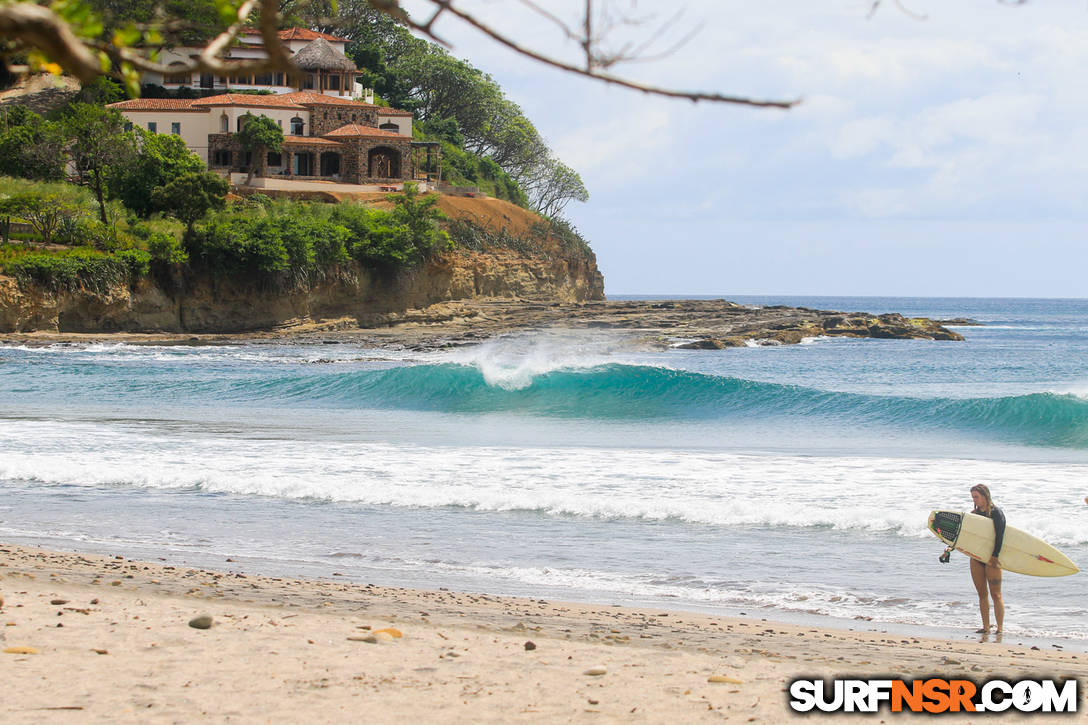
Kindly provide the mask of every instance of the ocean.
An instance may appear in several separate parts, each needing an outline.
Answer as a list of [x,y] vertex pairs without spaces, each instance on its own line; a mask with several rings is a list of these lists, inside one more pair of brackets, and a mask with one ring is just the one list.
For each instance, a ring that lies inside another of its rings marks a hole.
[[[938,563],[943,547],[925,528],[930,509],[970,509],[969,486],[984,481],[1011,524],[1046,539],[1088,569],[1088,300],[786,297],[733,297],[737,302],[979,320],[984,326],[958,327],[967,342],[813,338],[792,346],[757,346],[716,351],[639,351],[621,334],[601,330],[507,335],[477,346],[430,352],[263,340],[219,345],[62,344],[0,346],[0,541],[285,576],[340,577],[367,583],[717,612],[862,629],[930,632],[965,638],[978,626],[977,602],[964,556]],[[1050,579],[1005,575],[1006,642],[1038,641],[1088,649],[1088,574]]]

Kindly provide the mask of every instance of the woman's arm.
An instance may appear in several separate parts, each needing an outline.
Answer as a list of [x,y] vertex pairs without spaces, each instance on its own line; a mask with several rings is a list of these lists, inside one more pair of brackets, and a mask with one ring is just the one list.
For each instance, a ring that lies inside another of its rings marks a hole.
[[992,510],[991,514],[994,526],[995,534],[995,543],[992,556],[997,558],[1003,543],[1003,539],[1006,527],[1006,520],[1004,514],[996,505]]

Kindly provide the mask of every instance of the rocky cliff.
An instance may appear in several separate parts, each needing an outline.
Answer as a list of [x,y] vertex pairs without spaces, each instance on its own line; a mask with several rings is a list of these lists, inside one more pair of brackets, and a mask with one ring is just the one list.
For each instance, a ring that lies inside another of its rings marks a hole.
[[[478,298],[517,298],[569,303],[603,299],[603,279],[590,252],[564,251],[556,240],[538,236],[526,241],[527,253],[516,253],[508,249],[457,250],[437,257],[420,267],[390,275],[358,267],[332,281],[304,289],[272,290],[256,281],[228,280],[191,276],[160,283],[147,278],[134,287],[118,285],[101,294],[88,291],[56,291],[19,285],[15,279],[0,275],[0,332],[241,332],[337,320],[341,325],[380,326],[401,320],[405,312],[442,302]],[[466,218],[496,233],[527,234],[528,211],[494,199],[444,200],[443,207],[452,218]]]

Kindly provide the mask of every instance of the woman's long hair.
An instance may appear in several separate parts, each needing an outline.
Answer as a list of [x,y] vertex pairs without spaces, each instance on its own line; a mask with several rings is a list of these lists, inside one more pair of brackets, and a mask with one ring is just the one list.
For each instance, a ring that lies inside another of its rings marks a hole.
[[977,492],[985,498],[986,507],[983,513],[988,514],[992,512],[994,505],[990,491],[986,485],[981,483],[973,486],[969,489],[973,492]]

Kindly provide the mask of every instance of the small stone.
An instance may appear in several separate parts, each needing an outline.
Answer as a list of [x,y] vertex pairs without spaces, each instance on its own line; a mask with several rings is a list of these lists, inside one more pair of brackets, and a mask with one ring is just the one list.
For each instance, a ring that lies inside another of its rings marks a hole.
[[599,700],[588,698],[587,700],[589,704],[593,705],[597,705],[599,704]]
[[96,597],[94,600],[93,598],[90,602],[91,605],[96,605],[100,602],[99,601]]
[[607,669],[602,666],[596,666],[585,670],[583,674],[587,676],[602,676],[607,674]]
[[958,665],[962,663],[960,661],[949,657],[945,657],[943,663],[946,665]]
[[721,675],[712,675],[706,680],[710,683],[744,684],[742,680],[733,677]]
[[524,649],[528,651],[535,650],[537,647],[534,642],[530,641],[526,641],[524,644]]
[[52,599],[50,602],[51,605],[62,605],[67,604],[69,600],[63,599]]
[[108,650],[104,649],[92,648],[91,651],[99,655],[106,655],[108,654]]
[[3,650],[4,653],[13,654],[33,655],[40,654],[38,650],[32,647],[22,646],[12,646],[14,647],[9,647]]
[[190,620],[188,624],[190,627],[198,629],[207,629],[211,628],[213,621],[212,617],[208,615],[200,615]]
[[121,585],[121,581],[117,580],[110,582],[110,586],[119,586]]

